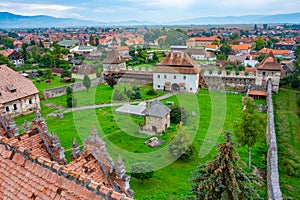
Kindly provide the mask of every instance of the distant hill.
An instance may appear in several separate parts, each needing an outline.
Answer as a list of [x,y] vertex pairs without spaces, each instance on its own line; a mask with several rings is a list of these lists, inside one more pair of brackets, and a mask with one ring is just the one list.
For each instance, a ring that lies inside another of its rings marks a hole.
[[274,23],[300,23],[300,13],[290,13],[292,14],[287,14],[267,15],[254,15],[234,16],[214,17],[201,17],[184,20],[177,21],[169,23],[170,24],[179,25],[196,24],[200,25],[217,24],[253,24]]
[[[18,15],[7,12],[0,12],[0,28],[33,28],[56,27],[63,27],[96,26],[104,26],[135,25],[155,25],[155,23],[147,21],[138,21],[134,20],[114,22],[98,22],[90,20],[82,20],[70,18],[57,18],[44,15],[32,16],[26,16]],[[214,17],[201,17],[184,20],[176,21],[168,23],[164,23],[163,25],[187,25],[194,24],[198,25],[221,24],[252,24],[275,23],[300,23],[300,13],[293,13],[291,14],[265,15],[254,15],[236,16]]]
[[99,22],[85,20],[81,20],[69,18],[57,18],[43,15],[31,16],[27,16],[17,15],[7,12],[0,12],[0,28],[31,28],[56,27],[60,27],[81,26],[94,26],[104,24]]

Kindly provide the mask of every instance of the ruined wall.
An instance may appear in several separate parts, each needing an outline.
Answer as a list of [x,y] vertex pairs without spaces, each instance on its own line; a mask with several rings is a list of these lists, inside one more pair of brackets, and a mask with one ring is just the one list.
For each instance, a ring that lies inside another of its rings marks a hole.
[[272,81],[268,81],[267,100],[268,112],[268,116],[267,133],[266,131],[268,148],[267,163],[267,175],[268,199],[271,200],[282,200],[282,194],[280,188],[279,180],[278,163],[278,156],[276,138],[275,128],[274,117],[274,113],[272,97]]
[[[61,96],[65,94],[66,94],[66,90],[68,86],[61,86],[59,87],[48,89],[43,91],[43,98],[47,99],[48,98],[52,98]],[[86,89],[82,82],[75,82],[75,83],[68,85],[71,87],[72,87],[74,92],[81,91]],[[91,80],[91,87],[93,87],[99,85],[101,83],[103,83],[103,78],[99,78]]]

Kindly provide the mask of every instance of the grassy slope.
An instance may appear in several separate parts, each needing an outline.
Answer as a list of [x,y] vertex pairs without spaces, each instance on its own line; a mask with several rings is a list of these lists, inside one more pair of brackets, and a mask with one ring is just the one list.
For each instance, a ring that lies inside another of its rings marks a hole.
[[300,190],[299,173],[298,177],[294,174],[287,175],[291,166],[298,166],[298,174],[300,169],[300,133],[299,135],[300,120],[298,116],[296,115],[298,110],[296,102],[296,91],[281,89],[278,95],[274,95],[276,135],[277,135],[279,156],[279,168],[281,189],[285,199],[300,199],[300,195],[299,190]]
[[[199,158],[198,151],[205,140],[209,146],[210,141],[214,145],[213,140],[220,141],[223,139],[217,135],[211,135],[207,134],[211,121],[213,126],[215,121],[212,120],[212,99],[207,90],[201,90],[197,96],[184,94],[177,95],[163,101],[173,101],[177,104],[183,105],[189,113],[195,110],[200,119],[198,127],[195,132],[195,120],[191,116],[188,123],[187,130],[196,134],[194,141],[197,151],[194,155],[191,160],[185,161],[179,160],[155,172],[154,177],[143,182],[131,177],[131,186],[135,193],[135,199],[178,199],[183,195],[189,191],[190,185],[191,172],[194,171],[199,163],[204,163],[216,154],[215,145],[206,157]],[[56,131],[60,139],[62,144],[66,148],[66,157],[71,153],[70,149],[72,145],[73,138],[76,138],[79,143],[82,144],[83,139],[89,135],[89,131],[92,125],[96,125],[100,135],[107,144],[107,148],[115,160],[117,156],[123,150],[127,152],[142,153],[154,152],[162,149],[167,146],[171,138],[176,132],[176,127],[173,123],[167,134],[158,137],[165,140],[165,144],[157,149],[151,149],[143,144],[146,139],[143,135],[137,134],[138,124],[143,122],[143,118],[115,114],[111,111],[116,108],[103,108],[101,109],[95,109],[65,114],[64,119],[60,119],[53,117],[47,118],[48,127],[50,131]],[[232,95],[228,94],[226,98],[227,105],[225,123],[223,127],[224,130],[232,130],[234,121],[240,119],[241,107],[241,95]],[[266,148],[264,140],[252,149],[253,156],[253,164],[265,170],[265,158],[261,154],[265,154]],[[245,163],[247,160],[247,149],[242,147],[238,149],[241,158]],[[46,109],[41,111],[43,115],[51,111]],[[120,150],[112,150],[114,145],[117,145]],[[157,156],[164,158],[163,154]],[[125,158],[124,163],[129,163]],[[102,93],[102,97],[107,95]],[[34,116],[29,116],[28,120]],[[261,191],[265,190],[265,186]],[[18,123],[23,119],[21,118]]]

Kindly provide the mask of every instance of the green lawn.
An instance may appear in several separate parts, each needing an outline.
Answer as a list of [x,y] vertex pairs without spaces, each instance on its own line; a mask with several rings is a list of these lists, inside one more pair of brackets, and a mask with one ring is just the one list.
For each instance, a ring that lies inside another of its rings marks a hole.
[[[189,191],[190,185],[191,172],[195,170],[196,166],[209,160],[216,154],[216,144],[223,140],[219,133],[223,130],[232,130],[235,119],[239,121],[242,108],[241,101],[242,95],[225,94],[214,92],[209,93],[207,90],[201,90],[198,95],[184,94],[179,94],[161,102],[173,101],[178,105],[184,106],[190,115],[192,111],[196,112],[197,117],[190,116],[186,126],[186,130],[196,147],[197,151],[190,160],[185,161],[179,160],[176,161],[169,155],[167,146],[173,136],[176,135],[176,125],[172,123],[170,129],[163,135],[157,137],[166,141],[160,148],[153,149],[143,144],[149,137],[138,133],[138,124],[143,123],[143,118],[126,115],[117,114],[112,111],[117,108],[106,107],[106,108],[85,110],[65,114],[63,119],[59,119],[55,117],[50,117],[46,120],[48,125],[49,131],[56,131],[66,152],[66,156],[70,155],[73,138],[76,138],[81,145],[85,137],[87,137],[92,126],[95,125],[101,138],[105,141],[110,154],[115,160],[120,153],[125,163],[128,172],[130,169],[130,165],[136,162],[152,162],[157,171],[155,171],[153,178],[143,182],[131,177],[131,187],[135,192],[135,199],[179,199]],[[261,169],[266,170],[266,146],[264,137],[252,150],[253,164]],[[247,149],[242,147],[237,149],[242,160],[247,162]],[[261,192],[266,198],[266,189],[264,185]],[[102,92],[103,98],[108,93]]]
[[275,113],[275,122],[277,139],[278,143],[279,161],[280,184],[284,199],[300,199],[300,184],[299,180],[300,176],[300,136],[299,132],[300,122],[300,118],[296,115],[300,110],[297,106],[296,99],[296,91],[284,89],[280,89],[279,93],[276,95],[274,95]]
[[50,79],[50,84],[47,84],[46,81],[37,82],[35,79],[31,79],[34,84],[40,92],[41,94],[43,91],[44,90],[57,87],[71,84],[69,83],[65,83],[60,81],[60,77],[58,76],[53,76],[53,79]]

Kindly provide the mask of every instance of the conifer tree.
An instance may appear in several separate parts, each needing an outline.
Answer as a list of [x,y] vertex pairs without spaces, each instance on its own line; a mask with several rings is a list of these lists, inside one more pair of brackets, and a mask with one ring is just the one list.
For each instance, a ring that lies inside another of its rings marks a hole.
[[192,184],[191,189],[191,195],[186,199],[192,200],[190,199],[212,200],[210,199],[234,200],[259,199],[259,195],[256,188],[259,181],[257,177],[251,174],[246,173],[238,164],[240,160],[238,155],[234,148],[235,144],[232,139],[230,132],[225,132],[225,142],[219,144],[217,149],[218,153],[213,159],[206,164],[201,164],[198,168],[193,174]]

